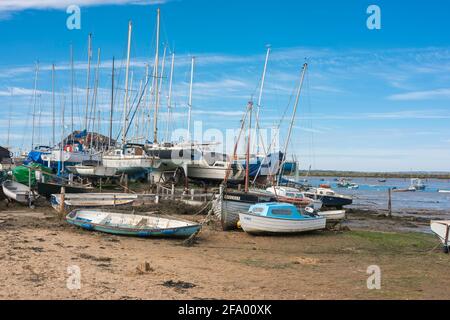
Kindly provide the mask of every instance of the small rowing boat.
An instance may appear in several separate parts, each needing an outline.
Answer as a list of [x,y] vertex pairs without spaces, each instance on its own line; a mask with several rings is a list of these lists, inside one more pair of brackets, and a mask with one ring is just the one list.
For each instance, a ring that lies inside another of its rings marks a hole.
[[[138,199],[138,195],[134,194],[118,193],[97,193],[75,194],[68,193],[64,195],[64,202],[66,210],[71,210],[77,207],[89,208],[100,207],[114,207],[127,205],[131,205],[134,201]],[[62,194],[51,194],[51,204],[56,210],[60,209],[62,198]]]
[[431,229],[438,237],[442,243],[444,247],[444,252],[447,253],[449,252],[450,242],[450,220],[444,220],[440,221],[431,221],[430,224]]
[[297,233],[325,229],[326,225],[326,218],[315,215],[307,215],[301,214],[295,205],[283,203],[266,203],[264,204],[258,204],[251,206],[247,213],[239,213],[241,227],[246,232],[252,234],[262,234],[266,233],[271,234],[284,234]]
[[189,237],[201,229],[201,225],[193,222],[157,216],[126,214],[106,211],[82,209],[71,211],[66,217],[66,221],[70,224],[80,227],[87,230],[92,230],[111,234],[141,237],[147,238],[150,237],[180,237],[182,238]]
[[31,196],[31,202],[32,202],[36,199],[34,192],[30,190],[28,186],[22,184],[15,181],[9,180],[7,180],[3,182],[2,187],[3,192],[6,197],[11,200],[24,204],[29,204],[30,202],[30,194]]

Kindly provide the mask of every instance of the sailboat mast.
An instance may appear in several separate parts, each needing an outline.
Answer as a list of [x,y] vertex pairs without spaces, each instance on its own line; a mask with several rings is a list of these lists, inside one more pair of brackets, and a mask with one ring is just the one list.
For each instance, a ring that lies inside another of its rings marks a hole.
[[189,93],[188,112],[188,116],[187,135],[187,141],[191,141],[191,122],[192,102],[193,83],[194,75],[194,71],[195,61],[195,57],[192,57],[191,67],[190,86]]
[[160,10],[158,7],[157,12],[157,22],[156,43],[155,68],[155,81],[156,91],[155,89],[156,99],[154,115],[154,143],[158,143],[158,128],[157,124],[159,103],[158,72],[159,64],[159,55],[160,23]]
[[276,185],[279,185],[283,171],[283,167],[286,159],[286,155],[290,138],[297,111],[300,96],[303,85],[305,74],[306,73],[308,64],[306,62],[303,66],[301,76],[300,85],[299,85],[296,98],[293,112],[288,132],[287,138],[285,144],[284,151],[281,164],[280,166],[278,184]]
[[66,98],[63,92],[63,97],[61,113],[61,138],[60,157],[60,173],[63,173],[64,171],[64,128],[65,108],[65,100]]
[[55,66],[56,65],[52,64],[52,116],[53,114],[52,121],[52,146],[55,146],[56,142],[55,135],[55,116],[56,118],[55,111]]
[[32,122],[32,129],[31,146],[31,150],[33,150],[34,146],[35,127],[35,123],[37,98],[37,86],[38,80],[39,66],[39,62],[37,62],[36,65],[35,75],[34,84],[34,101],[33,105]]
[[88,63],[87,78],[86,97],[85,119],[85,128],[87,131],[88,123],[88,116],[89,104],[90,84],[90,68],[91,64],[92,48],[91,50],[92,42],[92,34],[90,33],[88,37]]
[[73,49],[73,45],[70,46],[71,67],[71,131],[72,141],[73,143],[74,124],[74,60]]
[[175,53],[172,53],[171,66],[170,76],[169,85],[169,90],[167,103],[168,111],[167,123],[166,132],[166,139],[169,140],[169,124],[171,116],[172,90],[173,79],[174,67]]
[[131,43],[132,27],[132,23],[133,22],[129,21],[128,34],[127,58],[126,71],[125,88],[124,109],[124,121],[123,128],[122,141],[122,145],[126,145],[126,137],[128,118],[128,91],[129,73],[130,59]]
[[[97,64],[95,76],[94,93],[92,105],[92,131],[90,135],[90,144],[91,152],[92,154],[93,141],[95,129],[95,120],[97,109],[97,97],[98,91],[99,75],[100,63],[101,49],[99,48],[98,47]],[[98,138],[98,130],[96,133]]]
[[109,142],[108,147],[112,146],[111,145],[112,139],[112,127],[113,119],[114,99],[114,87],[115,67],[115,59],[113,56],[112,63],[112,75],[111,80],[112,78],[111,85],[111,101],[110,110],[109,129]]
[[250,157],[250,152],[251,134],[252,122],[253,102],[250,101],[248,104],[248,108],[249,118],[247,143],[246,158],[246,166],[245,185],[245,192],[247,193],[249,190],[249,177]]
[[9,150],[10,146],[10,135],[11,125],[12,109],[13,93],[13,92],[14,89],[12,87],[10,93],[11,99],[9,105],[9,111],[8,122],[8,126],[7,139],[6,146]]
[[264,88],[266,75],[267,67],[271,49],[268,45],[266,56],[263,72],[262,77],[260,89],[259,93],[257,109],[256,118],[256,125],[257,129],[256,132],[256,136],[257,156],[259,153],[259,132],[258,134],[259,128],[259,117],[262,99],[263,90]]

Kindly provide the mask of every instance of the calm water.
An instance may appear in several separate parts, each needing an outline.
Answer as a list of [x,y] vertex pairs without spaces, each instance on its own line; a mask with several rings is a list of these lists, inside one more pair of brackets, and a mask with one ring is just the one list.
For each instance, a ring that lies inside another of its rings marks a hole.
[[[354,199],[354,207],[362,208],[383,209],[387,209],[388,195],[388,188],[395,188],[402,189],[410,187],[410,179],[387,179],[385,183],[378,182],[378,178],[352,178],[350,181],[359,185],[359,189],[354,190],[337,187],[334,177],[308,177],[308,183],[314,186],[321,184],[330,184],[333,189],[339,193],[352,195]],[[424,210],[441,211],[440,213],[450,217],[450,193],[439,193],[438,190],[450,190],[450,180],[427,179],[423,180],[426,185],[426,190],[413,192],[404,192],[392,193],[392,206],[394,212],[405,212],[414,213],[415,210],[420,211]]]

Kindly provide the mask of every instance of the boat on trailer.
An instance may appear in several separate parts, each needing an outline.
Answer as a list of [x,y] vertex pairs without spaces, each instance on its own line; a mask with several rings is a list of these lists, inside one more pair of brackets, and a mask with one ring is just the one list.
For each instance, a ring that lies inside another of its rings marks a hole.
[[82,209],[71,211],[66,217],[66,221],[70,224],[89,230],[102,232],[110,234],[131,236],[148,238],[149,237],[174,237],[186,238],[200,231],[201,225],[193,222],[176,219],[157,216],[128,214],[113,212],[96,210]]
[[28,204],[36,199],[36,196],[33,191],[30,191],[30,188],[27,186],[12,180],[7,180],[2,183],[2,187],[3,193],[8,199],[24,204]]
[[442,243],[443,245],[443,249],[445,253],[449,253],[450,243],[450,220],[443,220],[439,221],[430,221],[430,225],[431,229],[438,237]]
[[322,216],[301,214],[295,205],[283,203],[268,203],[264,204],[258,204],[251,206],[247,213],[239,213],[241,227],[246,232],[252,234],[288,234],[305,232],[310,231],[321,230],[326,228],[326,218]]

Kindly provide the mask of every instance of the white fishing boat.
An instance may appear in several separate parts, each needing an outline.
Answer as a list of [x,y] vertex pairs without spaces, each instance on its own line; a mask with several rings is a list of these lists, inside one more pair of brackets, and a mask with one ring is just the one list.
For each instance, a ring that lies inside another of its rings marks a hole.
[[146,153],[142,145],[131,144],[127,144],[123,148],[119,148],[113,149],[109,151],[103,156],[102,161],[104,167],[116,169],[116,173],[134,173],[148,170],[159,160],[153,157],[149,157]]
[[159,216],[127,214],[96,210],[79,209],[71,212],[66,216],[66,221],[71,224],[89,230],[93,230],[117,235],[121,235],[141,237],[188,237],[201,230],[201,225],[193,222]]
[[[68,193],[64,195],[64,200],[65,208],[67,209],[83,207],[85,208],[104,207],[115,207],[127,205],[130,205],[139,198],[137,194],[115,193],[97,193],[75,194]],[[61,194],[51,194],[51,203],[53,207],[57,210],[59,210],[61,206],[62,196]]]
[[439,193],[450,193],[450,190],[438,190]]
[[426,188],[426,186],[422,180],[418,178],[413,178],[415,179],[411,179],[411,183],[409,189],[419,191],[425,190]]
[[449,252],[450,242],[450,220],[444,220],[440,221],[431,221],[430,223],[431,229],[438,237],[442,243],[444,247],[444,251],[447,253]]
[[29,187],[25,185],[19,183],[15,181],[7,180],[2,183],[2,189],[4,194],[8,199],[24,204],[28,204],[36,199],[37,196],[35,195],[33,191],[30,191]]
[[298,233],[325,229],[326,225],[326,219],[325,217],[305,215],[300,213],[296,206],[291,204],[279,203],[268,203],[264,204],[258,204],[251,206],[247,213],[239,213],[241,227],[246,232],[252,234],[263,234],[267,233],[272,234],[279,234]]
[[187,167],[187,174],[190,179],[206,181],[224,181],[228,173],[228,182],[233,183],[238,183],[244,181],[245,177],[245,169],[240,163],[230,163],[228,160],[226,155],[215,153],[207,153],[202,155],[200,159],[191,161]]

